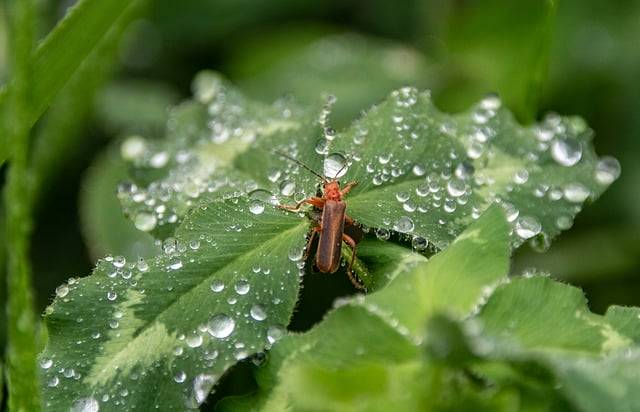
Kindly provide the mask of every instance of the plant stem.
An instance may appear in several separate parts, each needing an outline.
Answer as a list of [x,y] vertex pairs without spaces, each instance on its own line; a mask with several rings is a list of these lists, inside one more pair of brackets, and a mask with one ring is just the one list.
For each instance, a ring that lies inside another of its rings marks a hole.
[[6,136],[12,150],[4,195],[6,219],[7,273],[7,361],[8,403],[10,411],[40,411],[39,387],[36,360],[37,353],[36,336],[36,324],[33,303],[33,297],[29,256],[29,240],[32,228],[31,206],[31,180],[28,168],[30,92],[32,86],[30,68],[30,63],[33,47],[35,20],[34,5],[32,0],[11,0],[6,3],[9,26],[9,59],[13,85],[13,89],[9,96],[10,105],[6,106],[4,122]]

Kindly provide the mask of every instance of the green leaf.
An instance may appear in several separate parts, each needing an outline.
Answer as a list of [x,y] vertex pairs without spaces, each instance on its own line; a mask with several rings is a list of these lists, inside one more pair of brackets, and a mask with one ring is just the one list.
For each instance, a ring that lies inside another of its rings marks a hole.
[[[98,0],[82,0],[73,6],[61,21],[37,48],[31,60],[33,78],[39,80],[33,83],[29,111],[26,115],[25,122],[30,127],[39,119],[57,94],[80,67],[103,37],[108,34],[113,25],[120,19],[127,20],[128,14],[137,12],[144,0],[127,1],[119,0],[105,2]],[[0,110],[6,108],[7,104],[6,97],[16,87],[14,80],[0,95]],[[0,145],[0,165],[7,158],[6,145]]]
[[[419,263],[393,276],[389,286],[370,295],[344,300],[322,322],[305,334],[286,336],[270,352],[270,361],[259,373],[258,382],[261,389],[251,401],[245,399],[243,405],[264,410],[282,410],[285,405],[293,404],[303,409],[320,400],[331,410],[384,410],[396,403],[401,410],[422,410],[431,395],[438,393],[442,377],[421,359],[422,350],[418,344],[424,337],[424,330],[428,319],[440,311],[448,311],[461,318],[467,315],[480,303],[485,290],[506,276],[508,267],[508,226],[499,208],[492,208],[445,250],[425,263]],[[344,390],[347,379],[358,383],[347,385],[350,390]],[[230,409],[239,405],[234,401],[229,401]],[[310,392],[309,387],[318,388]]]
[[417,265],[413,270],[392,282],[382,292],[372,294],[364,299],[366,305],[376,312],[389,315],[392,320],[399,323],[408,333],[418,338],[423,338],[426,321],[436,313],[447,312],[461,318],[471,313],[482,300],[500,281],[504,280],[508,272],[508,260],[510,251],[508,245],[508,226],[503,214],[499,209],[494,207],[472,225],[445,250],[427,262]]
[[238,360],[262,351],[280,336],[292,313],[298,294],[299,272],[296,256],[288,257],[291,252],[302,248],[308,225],[297,218],[270,207],[258,214],[250,210],[250,202],[242,197],[205,204],[193,209],[172,238],[165,241],[164,254],[147,261],[127,262],[120,258],[107,258],[99,262],[92,276],[72,280],[58,288],[55,302],[47,310],[46,320],[49,333],[49,343],[40,358],[45,405],[50,409],[63,409],[75,405],[99,405],[101,410],[143,409],[189,409],[201,404],[219,377]]
[[115,148],[110,148],[96,159],[87,172],[83,182],[80,200],[80,212],[82,220],[82,227],[86,242],[94,259],[107,254],[124,256],[128,260],[151,257],[159,253],[160,249],[155,243],[154,239],[147,233],[136,229],[132,221],[124,216],[114,189],[119,183],[127,178],[126,165]]
[[640,344],[640,308],[634,307],[610,306],[604,316],[606,321],[616,329],[616,331],[632,339],[636,344]]
[[429,47],[439,59],[441,84],[436,101],[450,111],[463,109],[488,92],[498,92],[504,99],[506,104],[521,120],[529,123],[534,120],[539,109],[539,101],[545,86],[553,37],[557,1],[551,0],[527,0],[516,3],[503,0],[491,0],[462,7],[450,1],[445,2],[448,6],[429,4],[425,6],[425,15],[430,30],[429,37],[437,40]]
[[239,85],[248,95],[267,101],[275,99],[285,93],[291,93],[299,102],[314,105],[320,95],[328,93],[338,97],[330,120],[337,126],[347,125],[363,110],[382,99],[392,90],[407,84],[423,87],[427,86],[427,79],[433,78],[428,62],[417,50],[397,42],[359,35],[355,33],[326,34],[326,28],[304,26],[292,32],[289,26],[285,33],[277,32],[262,33],[255,39],[250,39],[235,49],[235,55],[231,57],[230,72]]
[[[259,188],[257,181],[268,183],[272,165],[284,166],[285,161],[271,152],[275,145],[294,144],[296,136],[302,142],[296,153],[313,153],[313,147],[310,143],[302,144],[312,138],[318,140],[314,133],[301,134],[301,130],[310,131],[313,120],[294,105],[282,100],[269,106],[248,100],[215,73],[202,71],[193,82],[195,100],[186,102],[173,109],[169,115],[166,139],[156,141],[134,136],[124,141],[121,148],[123,158],[131,164],[133,184],[120,186],[118,194],[126,214],[131,217],[138,228],[161,238],[169,236],[190,208],[198,202],[216,195],[249,193]],[[238,155],[248,149],[252,143],[267,138],[264,148],[248,154],[239,170],[230,168]],[[290,177],[292,182],[298,181],[298,188],[314,186],[311,176],[303,175],[296,169],[296,176]],[[272,195],[261,192],[255,195],[266,201]],[[308,194],[315,193],[314,189],[308,189]]]
[[497,97],[488,97],[465,112],[453,115],[440,112],[434,107],[428,92],[420,93],[412,88],[404,88],[392,93],[389,99],[368,111],[347,130],[329,143],[327,162],[344,163],[344,157],[350,166],[340,179],[359,183],[347,197],[349,214],[364,226],[393,230],[426,239],[440,249],[447,245],[494,202],[502,205],[513,228],[512,241],[516,246],[530,238],[543,248],[562,230],[569,227],[585,200],[594,200],[619,174],[619,165],[615,159],[598,159],[590,142],[592,133],[581,119],[550,115],[541,123],[527,127],[519,126]]

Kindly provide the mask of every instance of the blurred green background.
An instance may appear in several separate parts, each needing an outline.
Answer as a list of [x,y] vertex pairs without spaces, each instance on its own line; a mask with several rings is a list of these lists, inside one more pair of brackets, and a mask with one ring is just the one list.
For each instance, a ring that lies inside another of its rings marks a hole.
[[[569,231],[562,235],[545,254],[524,246],[514,257],[513,273],[535,266],[585,289],[593,310],[600,313],[611,303],[640,305],[640,122],[640,0],[597,1],[593,0],[454,1],[384,0],[331,0],[312,2],[304,0],[150,0],[122,33],[115,33],[111,49],[89,62],[94,68],[74,77],[33,132],[36,137],[48,133],[51,147],[35,147],[34,158],[40,178],[32,254],[39,312],[49,303],[56,286],[69,277],[89,275],[95,259],[104,254],[152,254],[156,248],[148,238],[135,235],[133,225],[120,216],[114,185],[127,175],[117,158],[117,141],[136,132],[151,138],[163,135],[167,108],[190,96],[190,81],[200,69],[217,69],[250,96],[267,102],[289,94],[304,103],[318,103],[325,92],[339,97],[330,121],[341,128],[393,89],[408,84],[431,89],[441,110],[459,111],[490,92],[497,92],[523,123],[531,123],[550,111],[584,117],[596,133],[595,145],[599,155],[615,155],[622,163],[622,176],[601,199],[585,208]],[[336,294],[351,292],[345,279],[307,279],[294,327],[306,328],[320,316]],[[44,37],[74,1],[39,1],[40,33]],[[5,79],[5,20],[0,15],[0,79]],[[221,385],[233,385],[233,374]],[[0,298],[6,293],[2,282]]]

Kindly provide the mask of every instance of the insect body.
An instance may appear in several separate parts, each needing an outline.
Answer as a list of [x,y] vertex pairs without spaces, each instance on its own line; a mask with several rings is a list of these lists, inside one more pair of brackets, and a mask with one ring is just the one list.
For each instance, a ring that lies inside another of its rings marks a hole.
[[306,247],[305,259],[310,252],[310,248],[315,236],[319,234],[319,238],[315,261],[318,271],[325,273],[333,273],[338,270],[341,256],[341,246],[343,241],[352,248],[352,256],[347,271],[349,278],[356,288],[362,289],[364,287],[353,274],[351,270],[356,256],[356,243],[354,239],[345,233],[345,226],[354,226],[354,221],[346,213],[346,204],[342,199],[358,182],[349,182],[342,188],[336,179],[328,180],[297,160],[279,152],[282,156],[299,164],[323,180],[322,197],[312,197],[305,199],[294,205],[279,205],[280,208],[291,211],[299,211],[302,205],[309,204],[323,211],[317,225],[313,228]]

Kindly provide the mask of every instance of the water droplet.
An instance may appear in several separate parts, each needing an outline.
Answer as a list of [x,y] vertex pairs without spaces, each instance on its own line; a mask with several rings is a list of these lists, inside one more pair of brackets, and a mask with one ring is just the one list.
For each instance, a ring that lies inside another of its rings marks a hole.
[[250,289],[250,285],[248,281],[243,279],[241,279],[235,284],[234,288],[236,292],[240,295],[244,295],[248,293]]
[[590,191],[586,187],[579,183],[570,183],[565,186],[563,192],[565,199],[570,202],[575,203],[580,203],[586,200],[590,196]]
[[140,136],[135,136],[135,135],[126,139],[122,144],[120,148],[121,157],[125,160],[130,161],[136,160],[141,157],[144,153],[146,149],[146,143],[144,139]]
[[605,156],[600,159],[597,164],[595,170],[595,178],[598,183],[604,185],[609,185],[614,181],[620,176],[621,170],[620,164],[616,158],[609,156]]
[[108,293],[107,291],[107,299],[110,301],[115,301],[117,298],[117,293],[113,291],[109,291]]
[[417,176],[423,176],[426,172],[426,171],[425,167],[419,164],[415,164],[412,169],[413,174]]
[[291,196],[295,192],[296,186],[295,182],[290,181],[288,180],[284,180],[280,185],[280,193],[284,196]]
[[301,260],[303,256],[304,252],[303,248],[296,247],[289,249],[288,256],[289,260],[293,261],[294,262]]
[[523,239],[528,239],[540,233],[541,231],[541,225],[539,221],[535,217],[529,216],[522,216],[517,221],[515,229],[518,236]]
[[382,228],[377,228],[375,232],[376,233],[376,237],[381,240],[388,240],[390,237],[390,232],[388,229]]
[[168,152],[162,151],[157,153],[156,153],[150,158],[149,163],[151,167],[156,168],[161,168],[165,166],[168,162],[169,158]]
[[223,281],[219,280],[215,280],[211,283],[210,288],[213,292],[221,292],[224,288],[225,286]]
[[398,220],[394,226],[394,230],[395,230],[402,233],[409,233],[413,231],[415,226],[413,221],[410,217],[406,216],[401,216]]
[[126,263],[126,259],[122,256],[117,256],[114,258],[112,263],[115,267],[120,268],[124,267]]
[[251,200],[249,207],[250,212],[256,215],[262,214],[264,212],[265,208],[264,204],[259,200],[253,199],[255,200]]
[[195,377],[193,384],[194,394],[196,400],[198,404],[203,403],[206,399],[211,389],[216,382],[214,375],[200,374]]
[[268,328],[267,333],[267,339],[270,344],[273,344],[284,336],[285,331],[283,327],[278,325],[273,325]]
[[203,342],[203,338],[200,334],[195,334],[188,337],[187,336],[186,342],[189,347],[194,348],[199,347],[201,346]]
[[418,250],[423,250],[427,248],[428,247],[428,243],[427,239],[424,238],[419,236],[415,236],[412,240],[412,245],[413,249]]
[[338,153],[333,153],[325,158],[324,163],[323,171],[325,176],[329,179],[335,179],[343,176],[347,173],[348,169],[347,160],[342,154]]
[[167,267],[168,269],[173,270],[178,270],[182,268],[183,266],[183,264],[181,260],[177,260],[170,262],[170,263]]
[[137,265],[138,270],[142,272],[144,272],[148,271],[149,267],[148,263],[142,258],[139,258]]
[[178,371],[174,376],[174,381],[177,383],[183,383],[186,379],[186,373],[183,371]]
[[56,296],[60,298],[62,298],[66,296],[69,292],[69,290],[68,286],[63,284],[63,285],[58,286],[55,290]]
[[235,327],[235,322],[232,318],[225,314],[218,314],[211,318],[207,325],[208,333],[214,337],[221,339],[225,338],[231,335]]
[[50,359],[41,359],[39,363],[41,368],[44,369],[48,369],[53,365],[53,361]]
[[447,184],[447,190],[449,194],[453,197],[458,197],[463,195],[466,191],[466,185],[464,181],[460,179],[456,178],[452,178]]
[[137,229],[146,232],[148,232],[152,230],[156,227],[157,221],[155,214],[147,213],[142,212],[137,214],[134,219],[134,224]]
[[516,184],[523,184],[527,182],[529,178],[529,173],[526,169],[522,169],[515,172],[514,179],[513,179]]
[[403,203],[409,200],[410,196],[409,192],[397,192],[395,196],[398,201]]
[[267,316],[262,306],[258,305],[253,305],[250,310],[250,314],[252,318],[258,321],[261,321],[267,318]]
[[249,197],[253,200],[261,201],[264,204],[278,205],[278,200],[270,191],[262,189],[256,189],[249,193]]
[[561,215],[557,217],[556,222],[556,226],[561,230],[567,230],[571,228],[573,224],[573,218],[569,215]]
[[551,143],[551,156],[560,165],[568,167],[572,166],[578,163],[582,156],[582,147],[581,142],[576,139],[571,138],[563,139],[558,138]]
[[99,412],[99,403],[95,398],[91,397],[84,397],[86,398],[81,398],[73,402],[70,411],[73,412]]

